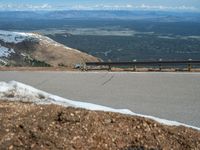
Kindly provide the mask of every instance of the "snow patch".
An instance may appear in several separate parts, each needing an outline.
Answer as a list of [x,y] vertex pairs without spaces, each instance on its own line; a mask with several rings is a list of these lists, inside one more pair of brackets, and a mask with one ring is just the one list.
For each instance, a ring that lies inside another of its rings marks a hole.
[[16,32],[0,30],[0,40],[1,40],[6,43],[15,43],[15,44],[23,42],[25,40],[34,40],[34,39],[44,43],[48,46],[49,45],[60,46],[68,50],[72,50],[77,52],[80,53],[80,51],[76,50],[73,49],[66,46],[55,41],[50,38],[39,34],[33,33]]
[[11,81],[7,83],[5,82],[0,82],[0,100],[16,101],[27,102],[32,102],[38,104],[54,104],[61,105],[67,107],[84,108],[82,109],[101,111],[109,112],[113,112],[131,115],[148,118],[156,121],[162,124],[173,126],[183,126],[199,130],[200,132],[200,128],[195,127],[180,123],[179,122],[162,119],[156,117],[143,115],[135,113],[127,109],[115,109],[108,107],[103,106],[89,103],[82,102],[65,99],[61,97],[54,95],[48,93],[34,88],[25,84],[14,81]]
[[0,30],[0,40],[1,40],[7,43],[15,43],[15,44],[19,43],[23,41],[27,38],[28,38],[28,34],[25,33],[13,32]]
[[38,34],[32,33],[17,32],[7,31],[0,30],[0,40],[4,41],[6,43],[15,43],[15,44],[23,42],[25,40],[35,39],[43,41],[44,40],[48,42],[49,43],[53,42],[54,41],[49,38]]
[[5,60],[1,59],[0,60],[0,65],[3,65],[1,64],[6,65],[7,65],[7,62]]
[[15,51],[13,49],[4,47],[3,45],[2,47],[0,43],[0,57],[8,57],[12,54],[10,53],[15,53]]

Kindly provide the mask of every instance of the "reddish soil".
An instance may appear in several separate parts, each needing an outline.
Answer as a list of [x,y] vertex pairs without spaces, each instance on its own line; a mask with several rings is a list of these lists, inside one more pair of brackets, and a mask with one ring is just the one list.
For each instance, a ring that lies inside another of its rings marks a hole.
[[71,68],[65,67],[0,67],[0,71],[74,71],[76,70]]
[[6,102],[0,101],[0,150],[7,149],[28,149],[43,149],[45,150],[50,149],[57,150],[55,149],[84,150],[88,149],[95,150],[108,150],[106,149],[115,150],[165,150],[172,149],[183,150],[200,149],[200,132],[196,130],[184,127],[166,126],[145,118],[138,117],[114,113],[91,111],[81,109],[67,108],[55,105],[37,105],[29,103]]
[[[8,67],[0,66],[0,71],[81,71],[81,69],[74,69],[70,67]],[[124,69],[118,68],[112,68],[111,72],[125,72],[123,71],[131,72],[188,72],[188,70],[186,69],[181,69],[183,70],[177,69],[165,69],[159,70],[160,69],[143,68],[138,68],[136,69],[138,70],[134,71],[133,68]],[[96,70],[94,69],[89,70],[91,69],[87,70],[90,71],[95,71],[104,72],[109,70],[103,69],[105,70],[97,69]],[[197,69],[191,69],[190,73],[191,72],[200,72],[200,69],[196,68]]]

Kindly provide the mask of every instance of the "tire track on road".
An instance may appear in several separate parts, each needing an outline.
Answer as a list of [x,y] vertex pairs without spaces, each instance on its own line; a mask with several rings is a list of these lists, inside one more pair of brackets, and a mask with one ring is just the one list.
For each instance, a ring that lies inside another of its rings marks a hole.
[[112,75],[109,79],[102,83],[102,87],[103,86],[109,83],[114,77],[114,75]]

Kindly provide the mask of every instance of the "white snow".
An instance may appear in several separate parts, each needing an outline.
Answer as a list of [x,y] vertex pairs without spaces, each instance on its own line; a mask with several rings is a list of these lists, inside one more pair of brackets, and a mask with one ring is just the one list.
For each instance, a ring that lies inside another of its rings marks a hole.
[[23,40],[31,39],[35,39],[43,41],[43,40],[49,43],[54,42],[53,40],[47,37],[34,33],[17,32],[9,31],[8,31],[0,30],[0,40],[1,40],[7,43],[15,43],[15,44],[25,41]]
[[45,36],[39,34],[33,33],[16,32],[0,30],[0,40],[1,40],[6,43],[14,43],[16,44],[24,41],[25,40],[34,40],[34,39],[42,42],[46,44],[47,45],[61,46],[62,47],[68,50],[72,50],[77,52],[80,53],[80,51],[76,50],[73,49],[57,42]]
[[113,112],[131,115],[143,117],[151,119],[163,124],[173,126],[184,126],[199,130],[200,132],[200,128],[173,121],[157,118],[158,117],[149,116],[138,114],[126,109],[114,109],[112,108],[94,104],[76,101],[65,99],[61,97],[54,95],[48,93],[34,88],[25,84],[14,81],[9,81],[11,82],[0,82],[0,100],[17,101],[28,102],[32,102],[38,104],[54,104],[61,105],[66,107],[70,107],[81,108],[89,110],[95,110],[109,112]]
[[1,59],[0,60],[0,64],[6,65],[7,63],[5,60]]
[[0,57],[6,57],[10,56],[11,53],[15,53],[16,52],[12,49],[7,48],[3,46],[2,47],[0,43]]
[[21,42],[25,40],[28,36],[28,34],[24,33],[17,32],[13,32],[0,30],[0,40],[1,40],[7,43],[15,43],[16,44]]
[[32,33],[16,32],[8,31],[0,30],[0,40],[1,40],[7,43],[15,43],[15,44],[25,41],[23,40],[32,39],[36,39],[42,41],[44,41],[48,43],[54,42],[53,40],[49,38],[38,34]]

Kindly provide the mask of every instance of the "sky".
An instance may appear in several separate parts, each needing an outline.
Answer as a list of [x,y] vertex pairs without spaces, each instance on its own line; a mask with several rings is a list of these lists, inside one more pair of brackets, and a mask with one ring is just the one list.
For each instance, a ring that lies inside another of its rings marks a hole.
[[0,0],[0,10],[154,10],[173,11],[196,11],[200,12],[200,0]]

